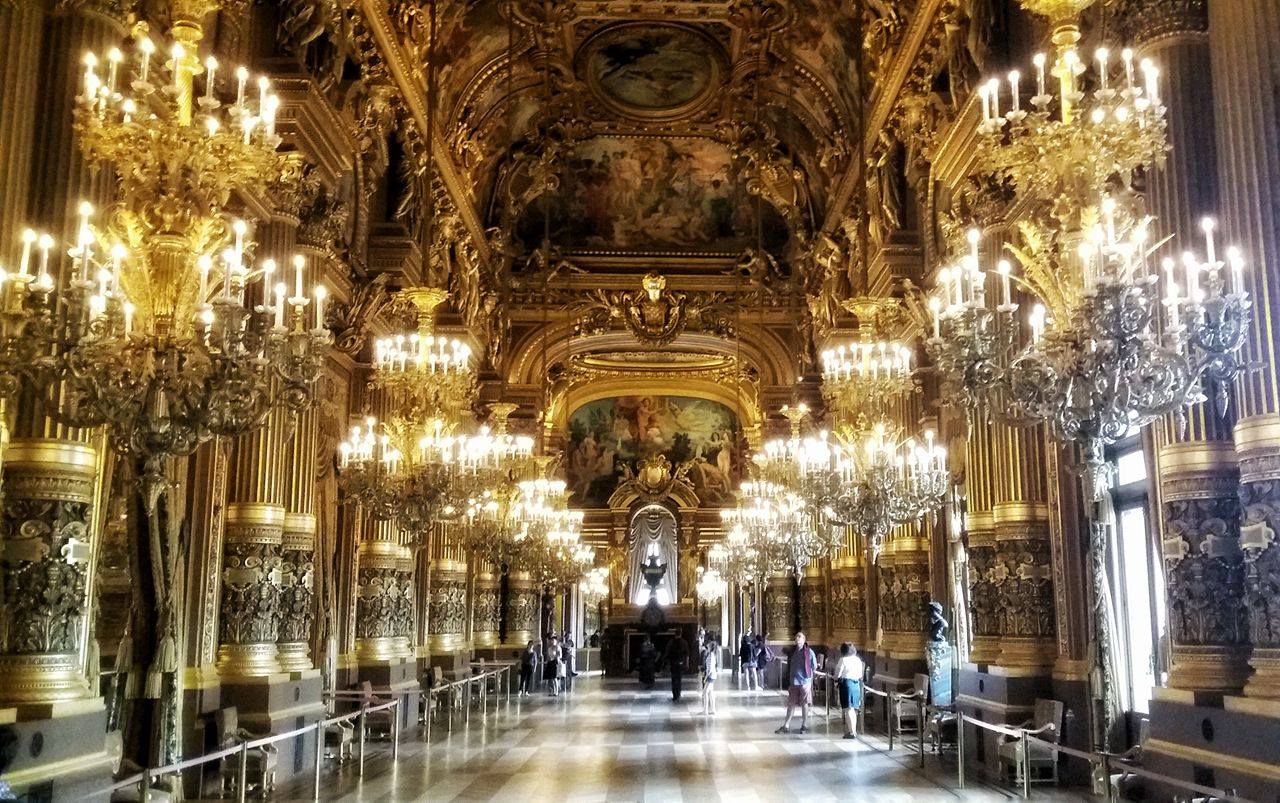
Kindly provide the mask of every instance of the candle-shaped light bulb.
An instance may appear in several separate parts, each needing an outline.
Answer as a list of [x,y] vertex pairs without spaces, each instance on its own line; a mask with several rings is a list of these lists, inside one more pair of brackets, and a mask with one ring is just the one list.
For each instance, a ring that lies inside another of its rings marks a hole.
[[1012,266],[1008,261],[1002,259],[997,264],[997,271],[1000,276],[1002,289],[1001,300],[1004,305],[1012,304],[1010,282],[1010,278]]
[[1158,92],[1158,80],[1159,70],[1151,59],[1145,58],[1141,61],[1140,66],[1144,74],[1145,90],[1146,95],[1153,104],[1158,103],[1159,99]]
[[1237,247],[1232,246],[1227,249],[1226,256],[1231,270],[1232,282],[1232,287],[1235,293],[1244,293],[1245,289],[1243,280],[1244,260],[1242,253]]
[[108,73],[107,88],[109,93],[115,94],[118,68],[123,59],[123,54],[119,49],[113,47],[108,52],[107,56],[109,64]]
[[1011,89],[1011,107],[1012,111],[1016,111],[1020,110],[1020,81],[1021,75],[1018,70],[1009,71],[1008,78]]
[[139,81],[144,84],[148,82],[150,59],[155,51],[155,45],[149,38],[145,37],[138,42],[138,48],[142,55],[142,61],[139,76]]
[[198,303],[202,305],[206,303],[208,298],[208,284],[209,274],[212,267],[212,258],[207,254],[203,254],[197,260],[197,268],[200,274],[199,285]]
[[249,76],[249,72],[247,68],[243,66],[239,66],[236,70],[237,86],[237,90],[236,107],[243,107],[245,99],[245,92]]
[[305,257],[299,253],[293,256],[293,263],[295,270],[295,297],[299,298],[303,298],[303,274],[305,263]]
[[943,267],[939,272],[938,277],[938,285],[943,293],[943,300],[944,306],[949,307],[953,303],[950,296],[951,269],[947,267]]
[[212,102],[214,99],[215,77],[218,66],[218,60],[212,55],[205,59],[206,74],[205,79],[205,97]]
[[1095,52],[1095,57],[1098,63],[1100,88],[1105,91],[1108,87],[1108,64],[1110,53],[1106,47],[1099,47]]
[[260,112],[265,108],[267,95],[269,89],[270,83],[269,79],[264,75],[259,77],[257,82],[259,93],[259,108]]
[[262,109],[262,113],[264,129],[264,136],[270,138],[275,136],[275,125],[280,99],[275,95],[268,95]]
[[991,119],[990,104],[990,90],[988,84],[983,84],[978,87],[978,95],[981,103],[983,119],[984,123]]
[[1205,237],[1207,253],[1207,261],[1211,267],[1216,266],[1217,259],[1216,259],[1214,235],[1216,227],[1216,221],[1210,217],[1206,217],[1201,220],[1201,227]]
[[285,311],[285,297],[287,293],[287,287],[284,282],[280,282],[275,285],[275,319],[274,324],[276,329],[285,329],[284,315]]
[[54,243],[53,239],[48,233],[38,235],[37,246],[40,252],[40,265],[38,273],[39,277],[38,281],[43,285],[50,283],[48,268],[49,255]]
[[36,243],[38,236],[34,229],[26,228],[22,233],[22,249],[20,259],[19,276],[26,277],[30,275],[29,266],[32,246]]
[[1000,119],[999,87],[998,79],[993,78],[988,83],[988,91],[991,102],[991,110],[992,118],[997,120]]
[[1121,56],[1125,71],[1126,89],[1132,90],[1134,85],[1134,51],[1130,48],[1126,48],[1121,51]]
[[325,309],[325,304],[327,297],[327,289],[324,284],[320,284],[315,287],[314,294],[316,305],[316,330],[323,330],[325,326],[325,321],[324,317]]
[[125,301],[122,306],[124,317],[124,328],[126,336],[131,334],[133,326],[133,317],[136,310],[135,305],[130,302]]
[[216,136],[220,127],[219,121],[215,118],[211,116],[205,117],[205,124],[207,132],[210,137]]
[[122,118],[122,122],[126,124],[130,123],[137,112],[137,108],[135,102],[131,99],[127,98],[121,103]]
[[933,334],[935,338],[940,337],[940,319],[942,303],[940,299],[936,296],[930,296],[929,305],[932,314],[933,322]]
[[175,42],[172,46],[170,52],[172,60],[174,79],[174,89],[180,92],[182,88],[183,79],[181,65],[186,56],[185,48],[179,43]]
[[1198,294],[1199,288],[1199,282],[1200,264],[1194,253],[1188,251],[1183,253],[1183,260],[1186,276],[1187,291],[1189,300],[1194,304]]
[[1046,54],[1042,52],[1034,54],[1033,63],[1036,69],[1037,92],[1037,96],[1042,97],[1046,95]]

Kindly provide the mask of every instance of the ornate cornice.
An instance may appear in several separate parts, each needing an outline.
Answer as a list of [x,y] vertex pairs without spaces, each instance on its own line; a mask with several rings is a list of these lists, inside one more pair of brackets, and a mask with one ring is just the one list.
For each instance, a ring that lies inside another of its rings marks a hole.
[[[411,66],[388,15],[386,3],[373,0],[360,0],[360,9],[376,45],[385,62],[388,73],[399,89],[411,117],[421,131],[428,131],[427,98],[421,77]],[[489,256],[482,223],[459,177],[458,169],[448,154],[448,145],[438,126],[428,134],[432,145],[431,150],[439,176],[443,181],[482,258],[487,260]]]
[[1138,44],[1149,45],[1166,38],[1207,35],[1208,31],[1207,0],[1125,0],[1121,5],[1119,16],[1122,20],[1127,33],[1127,38]]

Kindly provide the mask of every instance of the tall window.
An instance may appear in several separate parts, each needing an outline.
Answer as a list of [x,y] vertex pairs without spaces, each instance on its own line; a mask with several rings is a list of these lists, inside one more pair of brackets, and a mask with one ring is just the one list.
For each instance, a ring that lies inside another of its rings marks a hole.
[[1163,640],[1167,627],[1165,606],[1163,569],[1150,515],[1147,460],[1140,441],[1134,437],[1118,443],[1113,453],[1116,469],[1115,483],[1112,493],[1115,512],[1114,535],[1110,545],[1110,583],[1121,643],[1118,650],[1124,704],[1128,710],[1148,713],[1153,689],[1163,682]]

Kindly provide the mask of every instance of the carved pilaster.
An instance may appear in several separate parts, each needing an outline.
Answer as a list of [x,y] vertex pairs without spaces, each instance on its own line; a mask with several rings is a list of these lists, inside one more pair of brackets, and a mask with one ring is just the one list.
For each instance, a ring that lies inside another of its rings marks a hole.
[[474,582],[472,621],[472,638],[476,648],[497,646],[499,639],[500,617],[501,613],[499,587],[499,577],[491,570],[487,568],[480,571],[475,575]]
[[285,513],[281,506],[265,503],[233,503],[228,506],[225,526],[219,621],[218,671],[225,676],[250,676],[274,674],[280,671],[276,644],[281,614],[281,547]]
[[767,641],[782,642],[792,640],[795,616],[794,581],[789,574],[769,576],[766,583],[764,593],[765,637]]
[[536,633],[539,598],[531,577],[527,572],[515,571],[507,575],[507,594],[504,614],[505,620],[506,645],[523,646],[529,640],[534,638]]
[[433,562],[431,569],[431,596],[428,608],[428,648],[432,654],[457,652],[465,647],[467,618],[467,589],[466,564],[456,560],[441,559]]
[[829,611],[830,639],[832,643],[848,641],[860,649],[867,648],[866,617],[865,572],[861,560],[846,557],[833,562]]
[[1242,421],[1236,428],[1236,447],[1239,458],[1241,522],[1239,545],[1243,553],[1243,601],[1247,617],[1248,637],[1253,646],[1249,661],[1254,670],[1244,689],[1245,696],[1280,699],[1280,537],[1280,455],[1280,421],[1264,426]]
[[95,449],[72,441],[14,440],[6,450],[4,462],[5,481],[3,507],[0,511],[0,567],[3,571],[3,607],[0,618],[0,701],[7,703],[43,703],[95,695],[84,673],[83,654],[86,630],[87,586],[92,552],[90,542],[98,461]]
[[996,528],[994,560],[990,571],[994,588],[1000,644],[1000,655],[996,662],[1003,667],[1047,667],[1052,665],[1056,654],[1054,596],[1047,511],[1040,504],[1002,503],[996,506],[994,514]]
[[820,566],[812,564],[806,568],[805,576],[799,590],[801,628],[811,644],[826,644],[826,626],[828,591],[823,573]]
[[[406,590],[403,584],[400,547],[390,539],[373,538],[362,541],[358,550],[358,560],[355,621],[356,655],[361,662],[390,660],[405,655],[409,649],[405,617]],[[377,532],[390,530],[389,522],[381,522],[371,527]]]
[[19,2],[6,6],[0,3],[0,163],[5,165],[4,175],[0,179],[0,254],[11,255],[16,251],[19,232],[26,221],[34,132],[37,116],[37,103],[40,74],[38,68],[44,12],[41,3]]
[[916,537],[901,537],[890,541],[879,561],[879,610],[883,638],[878,647],[879,652],[901,659],[923,658],[927,634],[927,608],[930,598],[928,552]]
[[308,652],[315,615],[315,547],[316,517],[291,512],[286,514],[281,549],[281,563],[280,620],[277,646],[280,666],[283,671],[303,671],[313,668]]
[[998,587],[995,569],[997,562],[997,546],[995,538],[995,527],[991,512],[987,511],[983,513],[971,513],[968,522],[968,561],[969,607],[972,618],[972,645],[970,653],[970,661],[977,664],[993,664],[998,660],[1000,651],[999,602]]

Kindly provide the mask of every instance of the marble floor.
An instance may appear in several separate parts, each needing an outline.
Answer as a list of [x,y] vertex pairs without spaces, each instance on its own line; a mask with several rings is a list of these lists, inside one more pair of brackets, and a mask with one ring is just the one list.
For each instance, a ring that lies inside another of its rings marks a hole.
[[[909,801],[996,801],[1017,799],[1011,791],[982,785],[955,791],[954,763],[929,758],[926,770],[917,769],[914,755],[901,747],[890,754],[879,737],[841,741],[838,716],[824,723],[820,708],[808,735],[774,735],[784,711],[780,692],[744,692],[733,689],[727,677],[718,684],[718,716],[701,717],[695,679],[686,679],[683,701],[673,704],[665,677],[653,691],[642,691],[635,681],[579,677],[574,690],[553,699],[544,693],[498,706],[497,713],[481,718],[475,712],[466,726],[456,720],[451,735],[437,722],[428,748],[419,732],[404,733],[398,762],[392,763],[385,745],[371,745],[362,781],[351,767],[324,776],[322,799],[340,801],[428,800],[433,801],[660,801],[845,800],[902,803]],[[278,799],[311,799],[311,782],[306,777],[279,789]],[[1072,801],[1089,799],[1068,793],[1036,790],[1035,799]]]

